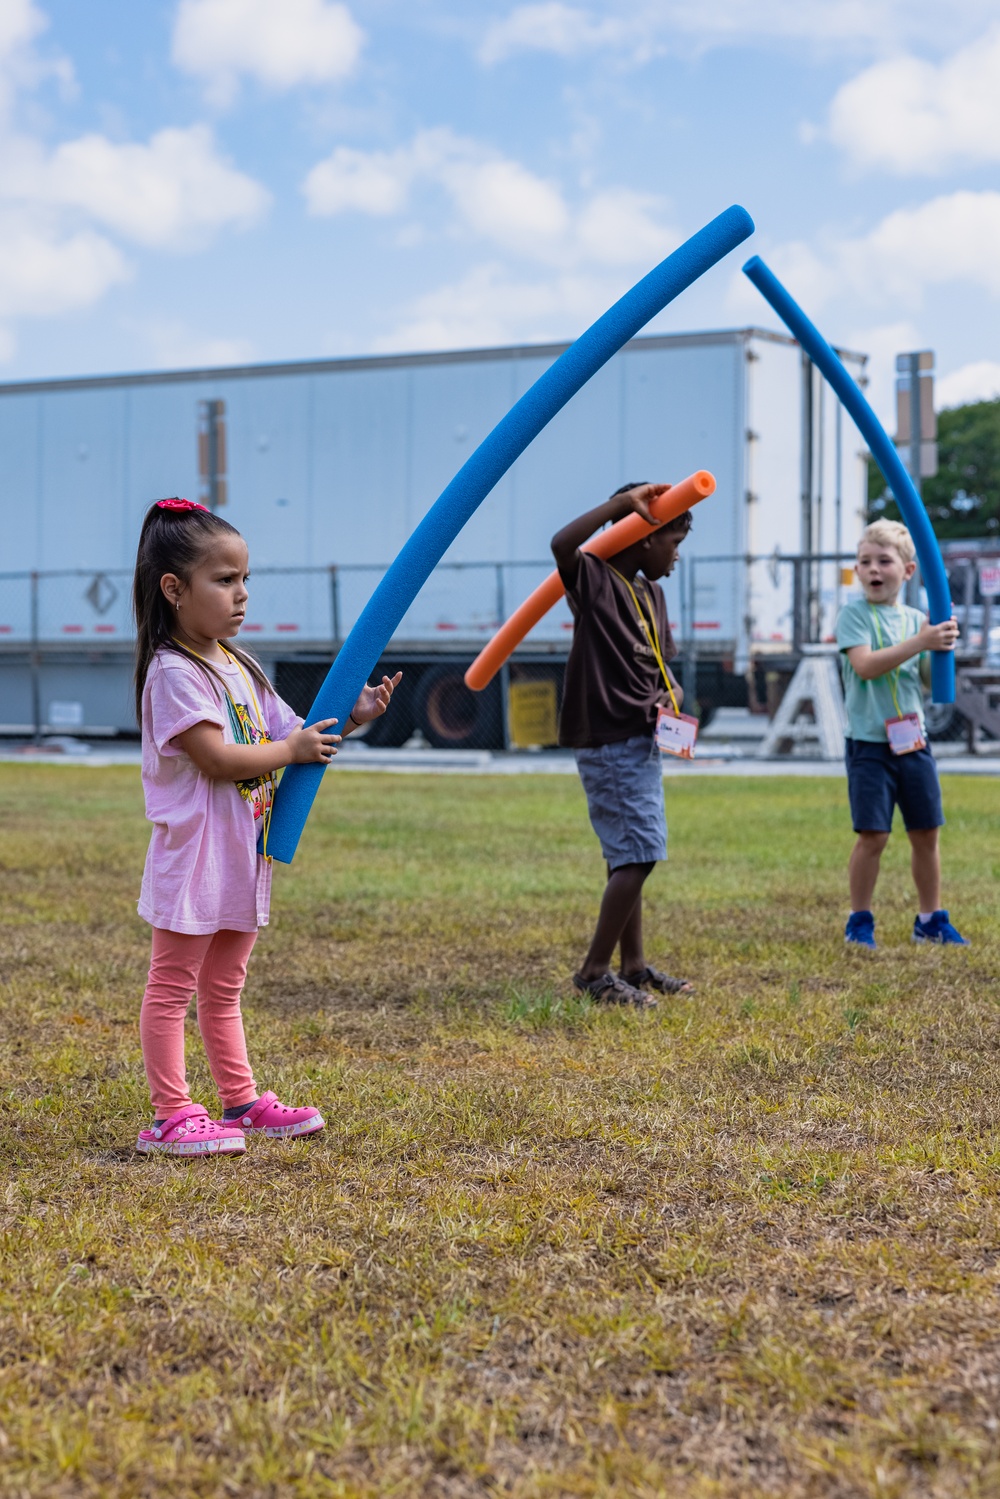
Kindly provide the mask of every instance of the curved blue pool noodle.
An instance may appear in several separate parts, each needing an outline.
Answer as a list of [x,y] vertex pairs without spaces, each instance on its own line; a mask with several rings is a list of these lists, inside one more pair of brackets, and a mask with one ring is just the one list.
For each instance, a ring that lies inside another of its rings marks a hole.
[[[583,385],[660,310],[752,233],[755,225],[746,210],[735,204],[706,225],[646,276],[594,324],[532,385],[471,455],[410,536],[374,592],[340,650],[305,721],[336,717],[342,725],[415,596],[470,517],[525,448]],[[267,852],[280,861],[290,863],[326,767],[320,763],[287,767],[276,795],[267,841]]]
[[[827,342],[760,257],[754,256],[743,266],[744,273],[754,283],[838,395],[867,444],[895,498],[904,521],[913,538],[928,601],[931,622],[941,623],[952,617],[950,587],[942,556],[922,500],[895,448],[855,381]],[[955,676],[954,653],[935,651],[931,657],[932,696],[934,703],[953,703],[955,699]]]

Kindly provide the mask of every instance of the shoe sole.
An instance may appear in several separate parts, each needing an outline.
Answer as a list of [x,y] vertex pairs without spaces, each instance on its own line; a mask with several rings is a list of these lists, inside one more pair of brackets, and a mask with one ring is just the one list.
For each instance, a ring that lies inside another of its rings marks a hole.
[[861,942],[854,939],[845,938],[844,943],[845,947],[871,955],[873,955],[878,951],[877,944],[870,944]]
[[953,946],[961,948],[969,947],[971,945],[968,941],[956,942],[948,941],[941,939],[915,934],[911,934],[911,941],[919,945]]
[[266,1127],[262,1129],[249,1128],[248,1133],[255,1135],[262,1135],[266,1138],[292,1138],[306,1136],[321,1131],[325,1126],[325,1122],[320,1115],[312,1119],[288,1126]]
[[210,1154],[243,1154],[246,1149],[245,1140],[227,1140],[225,1141],[214,1141],[194,1142],[190,1144],[178,1144],[138,1141],[136,1148],[139,1153],[160,1154],[179,1156],[196,1156]]

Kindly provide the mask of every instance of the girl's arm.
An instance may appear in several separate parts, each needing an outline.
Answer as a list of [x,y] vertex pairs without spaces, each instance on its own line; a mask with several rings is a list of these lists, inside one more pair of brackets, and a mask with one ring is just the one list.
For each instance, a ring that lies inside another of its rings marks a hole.
[[377,688],[366,684],[352,709],[341,737],[346,737],[364,724],[385,713],[389,705],[393,691],[401,679],[403,673],[399,670],[391,680],[386,674]]
[[200,771],[211,778],[232,781],[251,780],[293,763],[328,762],[335,753],[342,736],[328,732],[337,719],[327,719],[310,726],[295,729],[283,740],[253,745],[230,744],[225,742],[222,729],[217,724],[202,722],[194,725],[176,737],[174,741],[191,759]]
[[564,582],[573,585],[579,566],[578,548],[592,535],[607,524],[615,522],[632,513],[638,513],[653,526],[657,524],[649,509],[649,503],[671,486],[662,484],[640,485],[613,497],[569,523],[552,537],[551,547],[559,572]]
[[915,635],[897,644],[878,649],[862,644],[847,649],[846,655],[853,669],[862,680],[873,680],[885,675],[923,651],[938,650],[953,650],[960,630],[955,616],[935,626],[927,620]]

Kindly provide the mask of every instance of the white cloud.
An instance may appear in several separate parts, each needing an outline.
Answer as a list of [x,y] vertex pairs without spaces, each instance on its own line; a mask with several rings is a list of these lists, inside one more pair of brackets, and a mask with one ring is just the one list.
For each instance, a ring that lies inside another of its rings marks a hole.
[[614,17],[594,21],[588,13],[556,0],[546,3],[517,6],[508,16],[490,25],[478,49],[479,60],[487,66],[502,62],[515,53],[534,51],[551,53],[568,58],[590,51],[618,46],[635,34],[635,26]]
[[[178,251],[199,247],[220,227],[242,227],[260,216],[270,200],[264,189],[220,155],[209,128],[162,129],[146,143],[117,143],[96,132],[49,148],[31,135],[17,133],[4,106],[52,73],[65,83],[73,74],[65,59],[40,57],[32,45],[49,23],[32,0],[0,0],[0,317],[13,323],[22,318],[59,316],[92,305],[134,272],[117,239]],[[13,352],[13,332],[0,328],[0,360]]]
[[834,97],[829,111],[828,132],[831,139],[846,152],[852,163],[861,168],[883,169],[902,175],[939,172],[958,163],[1000,162],[1000,24],[974,43],[937,64],[904,55],[875,64],[843,86]]
[[73,78],[72,66],[66,58],[58,56],[41,58],[31,44],[49,27],[48,19],[31,0],[0,0],[0,112],[7,113],[18,88],[38,82],[42,78],[53,75],[65,86],[70,86]]
[[[798,241],[775,248],[764,256],[792,294],[812,316],[836,298],[845,298],[855,308],[869,304],[883,309],[891,304],[903,311],[921,307],[930,288],[950,283],[963,283],[1000,298],[1000,191],[986,190],[981,192],[961,191],[932,199],[915,208],[894,210],[868,233],[854,238],[818,234],[812,246]],[[737,274],[730,287],[729,305],[740,310],[760,306],[760,299],[748,296],[749,281]]]
[[48,26],[47,18],[37,9],[32,0],[4,0],[0,7],[0,59],[6,60],[19,49],[26,46]]
[[924,348],[926,343],[916,326],[908,319],[852,329],[843,342],[849,350],[867,354],[869,358],[865,373],[869,383],[865,393],[868,400],[890,435],[896,430],[895,383],[895,359],[898,354]]
[[45,210],[21,206],[0,208],[0,317],[49,316],[75,310],[99,299],[113,284],[127,279],[130,270],[120,251],[109,240],[87,228],[70,233]]
[[420,132],[411,143],[392,152],[364,152],[341,147],[311,170],[303,186],[309,210],[314,216],[329,216],[351,210],[382,216],[402,213],[419,183],[442,189],[452,202],[455,228],[526,257],[566,266],[585,261],[609,265],[643,263],[663,257],[678,240],[654,218],[661,202],[652,196],[618,188],[596,193],[574,212],[558,185],[533,173],[519,163],[445,128]]
[[184,129],[170,128],[157,132],[147,144],[117,144],[95,133],[58,146],[41,175],[37,189],[52,202],[74,207],[139,244],[182,250],[198,248],[220,227],[246,227],[261,217],[271,199],[264,188],[220,157],[209,128],[199,125]]
[[501,158],[463,160],[454,158],[441,164],[440,178],[450,192],[461,217],[473,232],[509,249],[531,255],[543,252],[545,247],[559,242],[568,231],[570,216],[559,189],[531,173],[517,162]]
[[383,352],[421,351],[448,348],[500,345],[514,341],[542,342],[563,339],[587,325],[621,293],[622,287],[613,288],[600,278],[572,273],[548,276],[541,282],[518,280],[501,264],[491,263],[476,267],[454,285],[443,286],[416,299],[393,330],[375,340],[374,347]]
[[388,215],[398,212],[405,204],[413,171],[407,153],[366,152],[339,146],[331,155],[311,170],[303,186],[309,212],[316,216],[329,216],[351,210],[374,215]]
[[998,399],[1000,395],[1000,361],[981,360],[964,365],[936,381],[936,404],[941,409],[979,401]]
[[[640,63],[668,49],[702,50],[737,44],[758,48],[778,41],[859,55],[884,54],[913,44],[939,51],[943,32],[940,0],[786,0],[698,0],[592,0],[585,6],[554,0],[516,5],[505,16],[486,24],[478,50],[479,61],[490,66],[521,53],[542,52],[570,59],[589,53],[616,51]],[[947,32],[950,45],[965,44],[996,18],[995,0],[951,0],[947,14]]]
[[160,321],[137,327],[137,331],[144,337],[152,352],[152,363],[159,368],[191,368],[218,367],[249,363],[256,357],[256,348],[250,339],[243,337],[212,336],[195,330],[180,322]]
[[232,100],[242,76],[252,78],[271,90],[284,91],[298,85],[332,83],[350,75],[356,66],[365,36],[346,5],[325,0],[181,0],[173,37],[172,59],[182,70],[204,79],[215,102],[224,105]]
[[610,265],[627,265],[648,262],[651,266],[673,250],[680,243],[679,236],[659,225],[654,216],[661,205],[654,196],[622,188],[614,188],[599,192],[587,203],[579,214],[576,231],[582,248],[588,257],[599,263]]

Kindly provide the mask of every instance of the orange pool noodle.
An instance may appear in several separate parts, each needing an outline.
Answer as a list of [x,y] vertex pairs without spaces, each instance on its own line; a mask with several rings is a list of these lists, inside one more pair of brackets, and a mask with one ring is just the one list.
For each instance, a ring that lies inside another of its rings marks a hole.
[[[588,540],[581,549],[604,558],[615,555],[712,494],[717,485],[711,472],[700,470],[689,476],[652,501],[650,507],[659,524],[652,528],[639,514],[631,514]],[[566,592],[558,573],[554,571],[507,619],[465,672],[465,684],[474,691],[483,690],[520,642]]]

